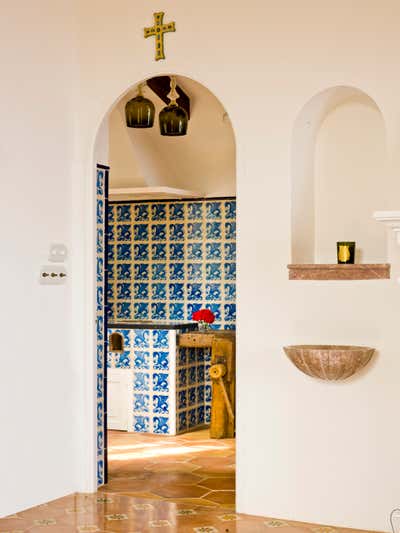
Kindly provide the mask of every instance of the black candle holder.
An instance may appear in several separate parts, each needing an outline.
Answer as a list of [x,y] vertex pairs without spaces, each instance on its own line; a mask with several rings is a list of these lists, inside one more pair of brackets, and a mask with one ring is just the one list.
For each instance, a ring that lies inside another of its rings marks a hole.
[[355,249],[356,243],[349,241],[341,241],[337,243],[337,260],[338,264],[354,264],[355,260]]

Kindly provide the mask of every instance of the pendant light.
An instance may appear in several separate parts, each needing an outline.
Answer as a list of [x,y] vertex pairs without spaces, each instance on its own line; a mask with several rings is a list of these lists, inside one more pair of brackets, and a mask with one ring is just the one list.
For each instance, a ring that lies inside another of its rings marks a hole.
[[126,123],[128,128],[153,128],[155,112],[155,106],[151,101],[143,96],[142,91],[142,87],[147,84],[144,83],[139,85],[138,90],[138,95],[134,98],[127,102],[125,107]]
[[171,90],[168,96],[170,101],[169,105],[162,109],[159,115],[160,133],[164,136],[181,136],[186,135],[188,124],[188,116],[186,110],[179,106],[176,102],[179,96],[176,90],[176,79],[173,75],[171,78],[170,85]]

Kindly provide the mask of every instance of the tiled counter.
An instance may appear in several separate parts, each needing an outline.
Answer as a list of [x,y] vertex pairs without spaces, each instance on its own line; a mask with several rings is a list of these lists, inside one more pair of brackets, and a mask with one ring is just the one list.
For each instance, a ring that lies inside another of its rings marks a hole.
[[108,340],[113,333],[119,333],[123,339],[123,350],[118,352],[113,351],[109,341],[107,368],[125,369],[131,373],[132,385],[132,400],[129,406],[128,431],[147,433],[174,435],[203,426],[210,421],[211,387],[208,376],[210,354],[209,350],[177,347],[177,334],[193,330],[198,326],[190,322],[174,322],[116,321],[108,323]]

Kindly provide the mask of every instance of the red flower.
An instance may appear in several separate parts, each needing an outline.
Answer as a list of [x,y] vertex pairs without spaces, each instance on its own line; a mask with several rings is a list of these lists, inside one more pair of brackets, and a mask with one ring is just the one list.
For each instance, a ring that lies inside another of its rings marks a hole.
[[215,316],[213,312],[211,310],[207,309],[203,309],[193,312],[192,316],[192,320],[205,322],[209,324],[213,323],[215,320]]

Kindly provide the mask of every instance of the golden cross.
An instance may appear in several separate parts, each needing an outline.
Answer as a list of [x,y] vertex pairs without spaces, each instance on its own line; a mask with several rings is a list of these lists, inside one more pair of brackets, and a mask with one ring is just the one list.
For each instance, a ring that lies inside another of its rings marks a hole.
[[163,24],[164,12],[158,12],[153,14],[155,22],[153,27],[144,28],[144,37],[146,38],[151,36],[155,36],[156,40],[156,53],[155,60],[165,59],[164,48],[164,33],[176,31],[175,22],[171,22],[166,24]]

